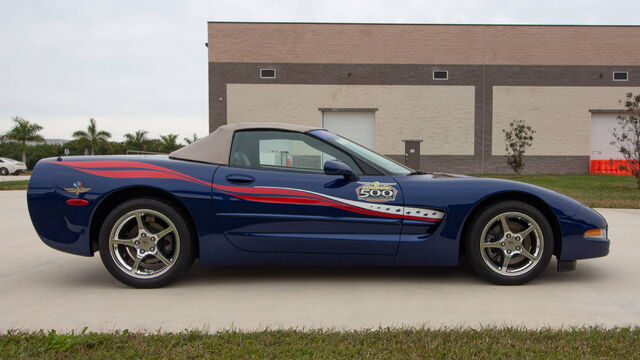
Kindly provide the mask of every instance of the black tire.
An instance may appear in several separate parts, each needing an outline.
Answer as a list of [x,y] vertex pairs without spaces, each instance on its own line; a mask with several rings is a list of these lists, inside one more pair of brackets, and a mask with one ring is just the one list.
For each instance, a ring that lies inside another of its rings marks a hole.
[[9,175],[9,172],[7,168],[3,167],[1,168],[0,169],[0,175],[5,176]]
[[[189,269],[194,261],[196,251],[194,245],[195,237],[187,221],[187,216],[166,201],[158,198],[137,198],[125,202],[116,207],[107,215],[100,229],[98,245],[101,258],[104,265],[111,274],[118,280],[127,285],[138,288],[155,288],[164,286],[172,282]],[[143,222],[143,231],[139,232],[138,219]],[[156,239],[156,235],[166,230],[167,234]]]
[[[536,208],[526,203],[518,201],[504,201],[491,204],[480,210],[472,221],[471,228],[466,239],[466,255],[470,265],[480,276],[496,284],[503,285],[518,285],[526,283],[537,277],[549,264],[553,251],[554,240],[551,226],[547,218]],[[503,218],[507,223],[508,232],[503,230]]]

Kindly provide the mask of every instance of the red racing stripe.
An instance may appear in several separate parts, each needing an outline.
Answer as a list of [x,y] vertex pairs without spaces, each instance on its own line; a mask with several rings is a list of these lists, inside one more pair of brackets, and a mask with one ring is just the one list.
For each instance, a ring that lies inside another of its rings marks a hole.
[[284,197],[262,196],[250,196],[226,193],[229,195],[250,201],[268,203],[291,204],[314,205],[328,206],[352,212],[362,213],[360,214],[379,216],[396,218],[401,219],[410,219],[424,221],[438,222],[440,219],[429,218],[425,217],[417,217],[400,214],[383,213],[357,207],[347,204],[340,203],[333,201],[329,201],[317,199],[312,199],[301,197],[289,197],[291,196]]
[[[100,161],[84,161],[62,162],[54,162],[52,163],[68,166],[80,171],[84,171],[80,168],[139,168],[159,171],[177,176],[178,177],[169,177],[176,180],[179,177],[187,181],[201,184],[206,186],[210,186],[210,183],[170,169],[151,164],[140,162],[130,161],[102,160]],[[152,176],[151,177],[157,178],[160,176]],[[137,175],[132,177],[138,177]]]
[[[228,195],[250,201],[270,203],[328,206],[352,212],[368,215],[424,221],[438,222],[443,219],[409,216],[408,215],[379,212],[362,208],[337,201],[333,199],[299,190],[276,188],[228,186],[213,184],[170,169],[155,165],[136,161],[104,160],[94,161],[52,162],[54,163],[67,166],[79,171],[93,175],[111,178],[154,178],[182,180],[197,184],[215,188]],[[105,168],[137,168],[137,170],[96,170]],[[246,194],[258,194],[256,195],[241,195],[237,193]]]

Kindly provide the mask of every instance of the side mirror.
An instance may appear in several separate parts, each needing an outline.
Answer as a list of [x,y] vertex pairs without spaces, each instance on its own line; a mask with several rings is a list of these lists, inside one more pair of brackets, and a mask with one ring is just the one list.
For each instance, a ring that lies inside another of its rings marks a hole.
[[359,178],[354,172],[352,168],[348,165],[339,161],[329,160],[324,163],[324,173],[328,175],[338,175],[342,176],[347,180],[351,181],[355,181],[359,179]]

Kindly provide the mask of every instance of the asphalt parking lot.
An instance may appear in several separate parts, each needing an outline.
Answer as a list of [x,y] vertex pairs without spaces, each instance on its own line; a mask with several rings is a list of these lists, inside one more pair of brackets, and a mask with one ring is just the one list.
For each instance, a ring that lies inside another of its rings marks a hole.
[[38,239],[28,217],[24,191],[1,191],[0,196],[0,227],[3,250],[0,265],[0,333],[10,329],[55,329],[65,331],[86,327],[96,331],[113,329],[179,331],[185,329],[215,330],[233,328],[247,330],[284,327],[352,329],[394,326],[427,326],[431,327],[511,325],[533,328],[592,325],[613,326],[640,325],[640,268],[638,264],[640,210],[599,209],[609,222],[612,248],[608,257],[579,262],[577,272],[556,273],[554,262],[540,278],[526,286],[510,287],[495,286],[478,279],[469,268],[290,267],[260,268],[209,267],[196,264],[188,274],[172,286],[163,289],[139,290],[126,287],[112,278],[103,267],[98,256],[90,258],[71,255],[50,249]]

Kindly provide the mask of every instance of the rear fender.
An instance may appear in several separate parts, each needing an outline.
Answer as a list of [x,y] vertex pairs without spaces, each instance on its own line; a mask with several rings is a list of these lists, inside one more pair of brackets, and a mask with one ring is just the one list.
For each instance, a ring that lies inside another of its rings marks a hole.
[[[151,194],[161,194],[172,201],[176,201],[187,212],[199,238],[211,231],[215,230],[215,222],[211,199],[211,188],[210,184],[217,166],[160,158],[156,161],[146,160],[142,163],[138,157],[111,157],[98,160],[94,158],[65,158],[65,162],[59,162],[54,159],[45,159],[40,161],[34,170],[28,193],[30,211],[33,223],[42,240],[50,246],[59,250],[85,256],[92,256],[96,248],[97,231],[104,216],[105,208],[100,209],[102,204],[116,205],[105,201],[115,194],[127,194],[131,197],[143,196]],[[141,165],[165,169],[167,172],[159,171],[105,168],[98,167],[101,163],[111,161],[131,161]],[[77,166],[72,166],[74,161],[91,161],[97,164],[88,172]],[[89,201],[85,206],[74,206],[66,204],[69,199],[80,199]],[[145,191],[134,191],[130,189],[148,189]],[[126,197],[118,200],[126,201]]]

